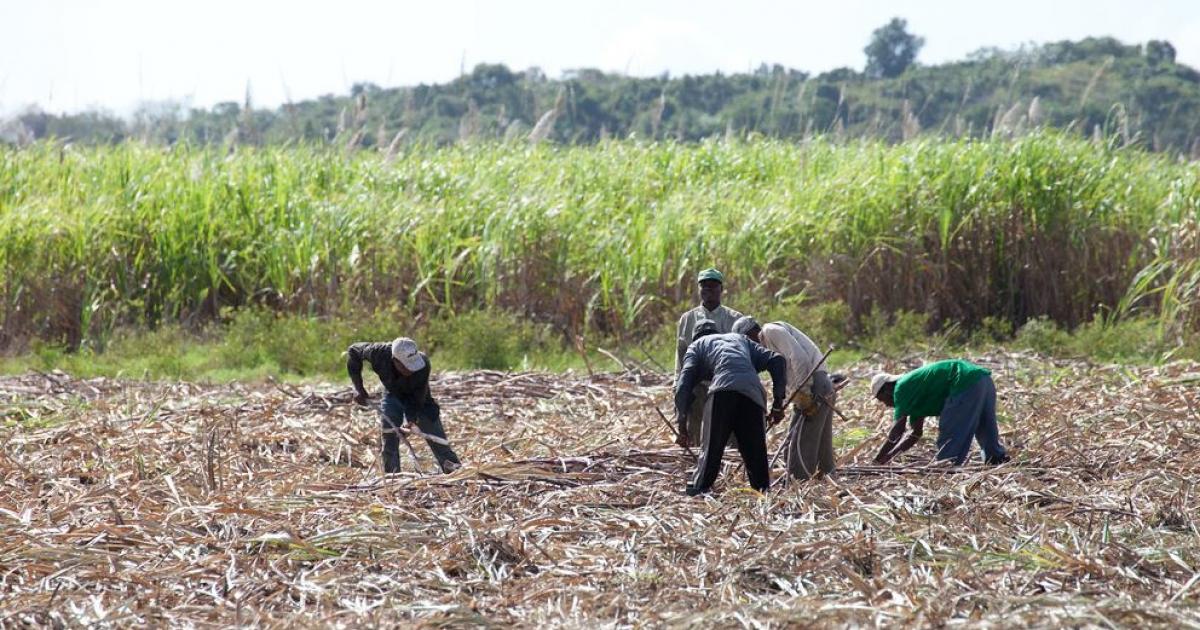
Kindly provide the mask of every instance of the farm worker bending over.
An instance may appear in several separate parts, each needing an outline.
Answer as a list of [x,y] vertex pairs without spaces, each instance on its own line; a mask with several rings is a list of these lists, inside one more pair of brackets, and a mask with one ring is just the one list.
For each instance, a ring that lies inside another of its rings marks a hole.
[[706,423],[696,470],[686,494],[693,496],[709,491],[717,476],[725,447],[731,433],[736,435],[749,482],[754,489],[764,492],[770,487],[763,415],[766,408],[765,392],[758,375],[763,370],[769,371],[772,380],[773,400],[770,416],[773,423],[782,419],[787,381],[787,366],[784,358],[739,334],[715,334],[716,325],[708,320],[696,324],[699,338],[688,346],[683,358],[680,373],[675,385],[675,397],[680,446],[691,444],[686,430],[687,414],[693,400],[696,383],[703,380],[711,381],[706,393],[712,397],[710,422]]
[[[711,268],[700,272],[698,278],[700,305],[684,313],[679,319],[677,334],[677,346],[675,362],[675,379],[678,381],[685,353],[695,336],[695,328],[698,321],[707,320],[715,324],[717,333],[728,333],[732,331],[733,324],[742,314],[721,304],[723,289],[723,274],[716,269]],[[692,406],[688,411],[687,434],[693,443],[699,443],[703,432],[708,382],[696,382]]]
[[[422,433],[445,440],[446,435],[440,420],[440,408],[430,394],[429,381],[431,369],[428,356],[419,351],[413,339],[401,337],[391,342],[372,343],[368,342],[355,343],[349,347],[347,366],[349,376],[357,393],[355,403],[365,406],[371,397],[363,386],[362,373],[363,361],[368,362],[386,390],[382,406],[383,464],[385,473],[400,472],[399,436],[398,427],[407,419],[415,424]],[[443,472],[452,472],[461,466],[458,457],[449,446],[426,440]]]
[[[818,473],[829,474],[833,472],[836,464],[832,440],[832,421],[835,390],[829,375],[823,365],[819,368],[823,355],[813,341],[805,334],[791,325],[781,321],[759,325],[753,317],[740,317],[734,324],[733,332],[744,335],[786,359],[788,388],[785,399],[794,401],[786,458],[789,474],[798,479],[809,479]],[[811,371],[812,377],[806,380]]]
[[[985,457],[985,463],[995,465],[1008,461],[1009,457],[1000,442],[995,410],[996,396],[994,384],[988,370],[961,359],[934,362],[902,375],[881,373],[874,376],[871,383],[872,395],[887,406],[894,408],[894,424],[883,447],[875,458],[876,463],[884,463],[913,446],[921,437],[925,417],[939,416],[936,460],[952,460],[955,465],[964,465],[970,451],[972,438],[978,441]],[[911,423],[912,433],[901,443],[907,418]]]

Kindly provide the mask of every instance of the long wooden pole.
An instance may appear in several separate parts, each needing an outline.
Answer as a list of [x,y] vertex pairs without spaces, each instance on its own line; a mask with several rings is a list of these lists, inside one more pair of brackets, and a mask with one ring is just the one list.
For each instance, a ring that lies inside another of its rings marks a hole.
[[[655,404],[654,409],[658,415],[668,427],[678,441],[679,435],[677,430],[667,418]],[[698,457],[694,453],[688,446],[683,446],[684,449],[693,460],[698,461]]]
[[[799,393],[802,386],[807,383],[820,368],[835,348],[835,346],[831,344],[818,362],[810,370],[805,378],[797,385],[792,394],[784,405],[785,410],[791,404]],[[797,422],[791,425],[784,440],[773,457],[769,464],[769,468],[773,467],[790,442],[793,440],[796,426],[801,423]]]

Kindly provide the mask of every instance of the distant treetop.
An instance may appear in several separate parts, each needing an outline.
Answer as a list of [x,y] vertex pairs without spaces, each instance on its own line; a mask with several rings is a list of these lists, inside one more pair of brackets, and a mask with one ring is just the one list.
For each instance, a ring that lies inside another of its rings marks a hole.
[[208,109],[189,109],[174,103],[148,103],[127,119],[100,111],[58,115],[30,109],[0,124],[0,142],[20,144],[48,137],[83,143],[110,143],[133,139],[155,143],[234,144],[330,143],[348,150],[370,148],[393,152],[410,143],[446,144],[481,141],[542,141],[576,144],[633,136],[649,140],[697,141],[707,138],[755,135],[791,139],[825,135],[841,138],[866,137],[897,141],[930,134],[973,137],[1018,133],[1039,126],[1065,127],[1086,135],[1120,135],[1122,142],[1189,155],[1200,155],[1200,72],[1177,63],[1174,45],[1158,39],[1134,46],[1106,37],[1023,46],[1014,50],[982,49],[957,62],[928,66],[915,63],[925,40],[909,32],[906,20],[896,17],[873,32],[867,45],[865,69],[839,68],[816,75],[777,64],[763,64],[749,73],[635,77],[588,68],[570,69],[554,80],[537,67],[517,71],[500,64],[483,64],[445,84],[392,87],[356,82],[347,95],[327,95],[270,109],[254,109],[249,101],[219,103]]

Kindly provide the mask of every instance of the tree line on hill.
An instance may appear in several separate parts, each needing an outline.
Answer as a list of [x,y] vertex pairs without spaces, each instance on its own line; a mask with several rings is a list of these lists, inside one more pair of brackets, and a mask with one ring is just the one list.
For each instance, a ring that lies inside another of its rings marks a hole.
[[1024,46],[1015,50],[981,49],[960,61],[932,66],[915,63],[924,39],[908,32],[906,22],[898,17],[875,31],[865,49],[865,69],[841,68],[815,75],[796,69],[764,64],[748,73],[637,78],[593,69],[569,70],[555,80],[537,68],[516,71],[499,64],[481,64],[446,84],[388,88],[369,83],[355,84],[348,95],[327,95],[270,109],[252,107],[249,88],[244,103],[224,102],[207,109],[186,109],[178,103],[145,104],[129,119],[98,111],[57,115],[31,108],[0,126],[0,139],[17,144],[48,138],[85,143],[109,143],[132,139],[161,143],[277,145],[290,142],[327,143],[353,148],[376,148],[393,152],[406,143],[446,144],[503,139],[583,144],[624,137],[685,141],[754,135],[795,140],[816,135],[901,141],[929,134],[963,137],[1008,136],[1036,126],[1053,126],[1192,157],[1200,156],[1200,71],[1176,62],[1174,46],[1164,40],[1131,46],[1109,37]]

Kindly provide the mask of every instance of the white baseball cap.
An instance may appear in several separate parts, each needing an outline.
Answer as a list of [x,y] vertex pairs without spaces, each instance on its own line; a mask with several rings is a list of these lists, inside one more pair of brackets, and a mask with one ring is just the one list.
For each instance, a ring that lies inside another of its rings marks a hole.
[[418,371],[424,368],[426,364],[424,359],[419,352],[416,343],[412,339],[405,337],[398,337],[393,342],[391,348],[393,358],[397,360],[407,369],[413,371]]
[[885,384],[895,382],[899,380],[900,376],[886,373],[879,373],[873,376],[870,387],[872,396],[877,397],[879,392]]

